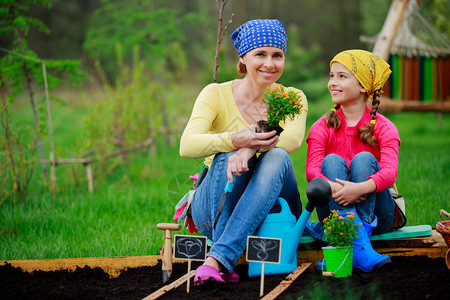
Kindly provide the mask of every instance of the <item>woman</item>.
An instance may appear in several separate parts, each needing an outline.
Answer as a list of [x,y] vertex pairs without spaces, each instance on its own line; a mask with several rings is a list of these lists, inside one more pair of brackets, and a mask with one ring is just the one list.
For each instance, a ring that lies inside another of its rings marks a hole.
[[[203,265],[196,270],[194,285],[200,285],[209,279],[219,282],[240,280],[238,274],[232,271],[245,248],[247,236],[253,234],[269,212],[279,196],[287,200],[293,213],[298,217],[302,208],[296,180],[290,159],[288,154],[299,148],[304,138],[307,109],[306,97],[302,92],[293,88],[287,88],[301,93],[304,110],[299,116],[282,124],[284,131],[278,136],[275,131],[263,133],[255,133],[255,127],[258,120],[266,118],[266,106],[260,101],[266,89],[275,87],[284,69],[287,38],[283,24],[277,20],[252,20],[239,27],[231,36],[239,56],[238,71],[244,78],[218,84],[211,84],[204,88],[197,98],[189,121],[182,136],[180,144],[180,155],[189,158],[206,158],[205,164],[210,166],[207,175],[193,196],[191,207],[192,218],[198,230],[212,240],[213,244]],[[222,210],[218,209],[221,197],[227,181],[234,182],[234,188],[227,196]]]
[[[348,50],[340,53],[334,57],[330,63],[330,77],[328,86],[334,106],[328,113],[313,124],[307,139],[308,145],[306,171],[308,181],[316,177],[324,178],[330,183],[333,199],[326,205],[317,208],[319,220],[326,218],[332,210],[346,211],[354,209],[364,225],[365,230],[359,229],[360,239],[355,243],[354,254],[354,266],[366,271],[377,269],[390,262],[389,256],[377,254],[372,248],[368,239],[373,229],[379,233],[387,232],[395,222],[395,205],[388,188],[396,181],[398,162],[398,151],[400,144],[399,134],[394,124],[377,112],[380,102],[380,92],[391,72],[387,63],[375,54],[361,50]],[[371,101],[371,109],[367,105],[367,101]],[[366,243],[361,244],[365,237]]]

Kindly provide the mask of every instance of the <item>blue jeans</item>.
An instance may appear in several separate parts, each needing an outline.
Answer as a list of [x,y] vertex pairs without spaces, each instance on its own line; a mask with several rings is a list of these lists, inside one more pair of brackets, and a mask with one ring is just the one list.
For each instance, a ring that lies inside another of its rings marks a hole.
[[[319,220],[322,220],[330,215],[331,210],[338,210],[343,211],[355,209],[360,218],[367,223],[371,224],[374,220],[376,215],[379,223],[373,232],[374,234],[387,232],[391,227],[395,220],[395,205],[392,197],[388,189],[375,193],[367,194],[366,200],[356,204],[347,206],[343,206],[331,199],[328,204],[316,208]],[[380,170],[379,164],[375,157],[370,152],[359,152],[352,160],[350,164],[350,170],[348,169],[346,161],[338,155],[334,154],[327,155],[323,161],[321,167],[322,174],[335,183],[337,178],[353,182],[361,182],[366,181],[368,177]]]
[[275,148],[261,154],[258,158],[254,157],[249,160],[249,171],[236,178],[232,192],[228,193],[223,210],[214,229],[213,223],[216,216],[221,196],[227,182],[227,165],[228,159],[234,152],[216,154],[211,166],[204,180],[194,194],[191,206],[192,218],[198,230],[212,241],[213,243],[208,255],[217,259],[229,272],[233,269],[245,249],[248,235],[252,235],[271,209],[279,196],[284,198],[289,203],[292,213],[298,218],[302,209],[297,183],[289,155],[284,149]]

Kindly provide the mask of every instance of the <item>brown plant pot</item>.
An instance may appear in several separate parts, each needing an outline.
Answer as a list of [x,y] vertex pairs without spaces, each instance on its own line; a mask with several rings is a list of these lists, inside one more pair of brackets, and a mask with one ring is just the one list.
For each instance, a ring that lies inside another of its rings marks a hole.
[[285,130],[281,127],[279,126],[273,127],[275,126],[270,126],[266,120],[259,120],[257,123],[257,125],[255,131],[258,133],[269,132],[275,130],[277,135],[280,135],[283,130]]

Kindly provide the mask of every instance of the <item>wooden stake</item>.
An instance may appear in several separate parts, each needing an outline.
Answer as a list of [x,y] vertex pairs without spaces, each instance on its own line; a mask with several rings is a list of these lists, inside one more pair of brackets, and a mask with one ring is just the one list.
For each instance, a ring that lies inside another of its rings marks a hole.
[[299,277],[303,272],[309,268],[312,263],[307,262],[309,263],[304,263],[302,264],[285,278],[280,284],[271,291],[265,296],[260,300],[270,300],[275,299],[290,286],[291,283]]
[[93,180],[92,171],[92,167],[90,163],[88,163],[87,165],[86,163],[86,167],[88,182],[88,186],[89,192],[93,193]]
[[[191,292],[190,291],[190,277],[188,277],[187,280],[187,293]],[[191,271],[191,260],[189,260],[188,263],[188,270],[187,274],[189,274]]]
[[47,75],[45,61],[42,61],[42,65],[44,81],[44,86],[45,94],[47,109],[48,124],[49,130],[49,134],[51,145],[50,159],[51,163],[51,187],[52,191],[53,201],[55,200],[55,184],[56,180],[55,171],[55,151],[53,135],[53,128],[51,114],[49,97],[48,88]]
[[142,299],[145,300],[151,300],[159,298],[161,296],[169,291],[178,287],[188,280],[189,277],[189,279],[195,275],[195,270],[194,270],[187,274],[186,274],[172,283],[161,288],[155,292],[144,298]]
[[260,263],[262,264],[261,275],[260,290],[260,296],[261,298],[264,294],[264,262]]
[[50,159],[51,163],[50,170],[51,183],[51,187],[53,199],[54,201],[55,199],[56,179],[55,162],[54,151],[53,153],[53,150],[50,154]]

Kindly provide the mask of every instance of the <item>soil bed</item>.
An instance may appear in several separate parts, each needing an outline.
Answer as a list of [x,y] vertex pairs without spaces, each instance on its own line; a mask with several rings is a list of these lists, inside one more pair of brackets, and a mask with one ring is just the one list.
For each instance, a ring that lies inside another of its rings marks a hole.
[[[284,293],[280,295],[278,299],[435,299],[445,299],[450,293],[450,273],[443,258],[431,259],[424,256],[406,257],[397,256],[392,257],[393,265],[378,272],[367,273],[354,271],[352,276],[347,278],[336,278],[324,277],[318,272],[314,273],[307,271],[299,276]],[[110,279],[108,274],[99,268],[78,268],[73,273],[65,270],[50,272],[36,271],[31,274],[24,272],[19,268],[15,268],[8,264],[0,267],[0,294],[2,299],[141,299],[162,287],[161,263],[155,266],[135,268],[124,271],[119,277]],[[237,284],[209,284],[202,287],[194,287],[191,279],[190,293],[186,295],[186,283],[164,295],[161,299],[259,299],[259,277],[248,279],[247,274],[247,265],[238,265],[236,270],[241,276],[241,282]],[[285,275],[265,276],[265,293],[269,292],[279,284]],[[176,262],[170,283],[183,275],[187,272],[187,263],[181,264]],[[192,269],[196,268],[199,263],[192,263]]]

